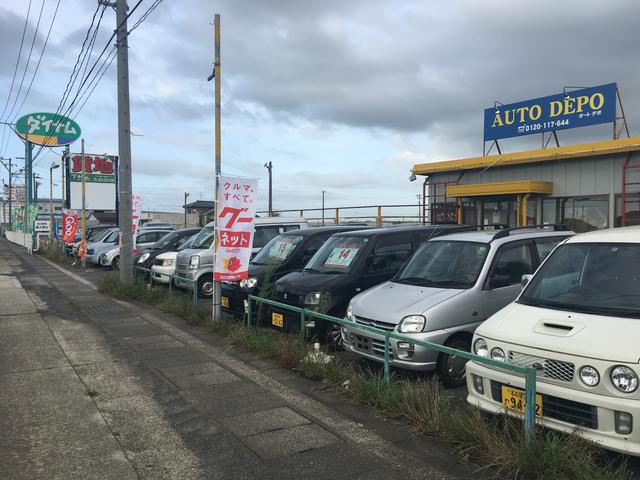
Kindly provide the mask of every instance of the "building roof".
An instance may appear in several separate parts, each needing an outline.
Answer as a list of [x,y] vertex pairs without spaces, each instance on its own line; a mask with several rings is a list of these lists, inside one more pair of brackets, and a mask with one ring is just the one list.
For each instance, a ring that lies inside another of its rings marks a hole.
[[213,209],[215,205],[213,201],[199,200],[195,201],[187,204],[183,206],[183,208],[194,209]]
[[559,160],[570,158],[594,156],[640,151],[640,137],[629,138],[574,145],[509,153],[498,155],[485,156],[431,163],[415,164],[412,169],[412,173],[416,175],[426,175],[438,173],[488,168],[494,166],[502,166],[526,164],[547,161]]

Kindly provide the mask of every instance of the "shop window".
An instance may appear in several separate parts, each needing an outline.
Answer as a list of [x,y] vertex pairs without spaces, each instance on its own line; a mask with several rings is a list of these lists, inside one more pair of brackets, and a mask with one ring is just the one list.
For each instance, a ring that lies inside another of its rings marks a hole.
[[583,232],[607,228],[609,227],[609,200],[607,195],[601,196],[557,198],[543,199],[543,222],[551,224],[554,223],[560,223],[565,225],[572,230],[576,232]]
[[478,225],[477,211],[475,201],[470,199],[462,199],[462,223],[466,225]]
[[[626,202],[626,226],[636,225],[640,225],[640,196],[639,192],[634,194],[628,194]],[[622,226],[622,195],[616,195],[616,209],[615,226],[618,227]]]

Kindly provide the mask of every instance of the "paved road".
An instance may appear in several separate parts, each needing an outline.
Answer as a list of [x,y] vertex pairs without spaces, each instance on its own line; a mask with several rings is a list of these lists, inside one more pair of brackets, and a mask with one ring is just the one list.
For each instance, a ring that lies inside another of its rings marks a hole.
[[377,416],[371,411],[345,402],[342,398],[317,390],[317,385],[277,366],[229,348],[222,339],[198,327],[189,326],[176,317],[113,300],[96,292],[91,283],[0,239],[0,462],[3,478],[191,479],[195,478],[230,479],[341,479],[442,479],[471,477],[469,468],[459,464],[442,443],[412,433],[398,423]]

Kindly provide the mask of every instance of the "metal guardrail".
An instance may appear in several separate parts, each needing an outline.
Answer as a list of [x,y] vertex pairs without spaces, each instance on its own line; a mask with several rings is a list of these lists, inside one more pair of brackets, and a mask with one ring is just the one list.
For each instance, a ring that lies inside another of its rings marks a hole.
[[[173,279],[178,278],[182,282],[191,283],[193,292],[193,299],[194,307],[198,307],[198,295],[197,280],[192,280],[181,277],[174,274],[171,275],[162,273],[161,275],[165,277],[169,277],[169,289],[170,293],[172,290]],[[148,273],[148,284],[151,289],[153,286],[153,270],[137,266],[134,266],[134,271],[138,271],[143,272]]]
[[446,354],[454,355],[486,365],[518,374],[523,376],[525,380],[525,430],[529,440],[533,440],[535,431],[536,383],[536,373],[535,369],[499,361],[484,357],[468,352],[429,342],[420,341],[408,336],[353,322],[303,308],[293,306],[257,296],[249,295],[247,310],[247,327],[252,328],[252,302],[266,304],[294,312],[300,314],[300,334],[301,342],[305,341],[305,319],[313,317],[345,327],[377,334],[385,337],[385,343],[383,369],[385,386],[390,387],[390,339],[404,341]]

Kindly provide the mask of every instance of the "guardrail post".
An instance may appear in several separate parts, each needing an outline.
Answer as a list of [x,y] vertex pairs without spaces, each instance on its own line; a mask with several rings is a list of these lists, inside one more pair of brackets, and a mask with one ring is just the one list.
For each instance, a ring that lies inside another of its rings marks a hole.
[[389,388],[390,384],[390,351],[389,353],[390,348],[389,337],[390,333],[388,331],[385,335],[384,361],[384,382],[386,387]]
[[377,208],[377,217],[376,221],[378,226],[382,226],[382,208],[383,207],[379,206]]
[[533,369],[525,374],[525,431],[529,442],[532,443],[535,438],[535,428],[536,406],[536,373]]
[[153,286],[153,279],[151,270],[148,271],[149,275],[149,287],[152,288]]
[[335,223],[336,225],[340,223],[339,208],[336,208],[335,211]]
[[197,281],[192,281],[193,293],[194,308],[197,309],[198,305],[198,294]]
[[305,341],[305,310],[303,309],[300,313],[300,339],[301,345],[304,345]]
[[247,327],[249,328],[251,327],[252,319],[252,300],[251,296],[248,297],[247,310]]
[[169,276],[169,291],[171,295],[172,292],[172,283],[173,277],[171,276]]

